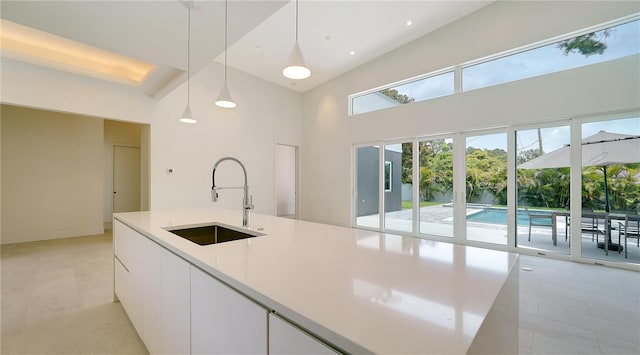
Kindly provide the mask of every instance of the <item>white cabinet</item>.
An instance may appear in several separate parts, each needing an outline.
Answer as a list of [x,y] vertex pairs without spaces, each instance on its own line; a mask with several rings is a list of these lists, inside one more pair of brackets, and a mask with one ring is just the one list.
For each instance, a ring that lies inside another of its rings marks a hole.
[[267,310],[196,267],[191,266],[191,349],[193,354],[221,354],[240,353],[263,354],[267,353]]
[[273,314],[269,314],[269,354],[338,354],[336,352],[318,340],[304,332],[295,326],[279,317]]
[[131,319],[131,315],[134,307],[131,298],[131,289],[132,277],[127,269],[121,262],[118,258],[114,258],[114,292],[119,300],[124,309]]
[[142,334],[142,320],[140,296],[142,292],[142,288],[138,280],[142,279],[141,261],[136,256],[142,252],[141,247],[141,237],[138,233],[116,220],[114,227],[114,291],[138,333]]
[[[162,278],[161,296],[162,302],[162,353],[167,354],[190,354],[190,334],[191,330],[190,323],[191,308],[190,301],[190,264],[177,256],[162,248],[161,266]],[[149,297],[158,297],[158,294],[149,294]]]
[[152,241],[146,237],[116,220],[114,224],[114,290],[140,337],[151,354],[189,354],[190,348],[190,264]]
[[229,354],[234,353],[257,354],[336,354],[332,349],[293,325],[272,314],[268,310],[139,233],[115,219],[114,226],[114,291],[150,354]]
[[138,256],[142,261],[142,276],[141,285],[143,290],[141,294],[141,306],[143,330],[141,336],[150,354],[162,354],[162,296],[162,274],[161,269],[163,248],[153,242],[145,237],[141,237],[142,242],[143,252]]

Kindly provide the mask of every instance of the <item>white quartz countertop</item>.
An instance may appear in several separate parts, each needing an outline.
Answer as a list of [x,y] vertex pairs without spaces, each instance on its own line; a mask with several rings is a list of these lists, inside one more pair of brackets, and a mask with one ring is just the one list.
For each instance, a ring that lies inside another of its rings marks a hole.
[[266,234],[258,237],[205,246],[200,246],[166,231],[181,226],[196,226],[216,222],[238,227],[241,223],[241,210],[207,209],[118,213],[114,217],[210,274],[328,342],[347,352],[402,353],[462,353],[466,352],[517,260],[516,254],[362,230],[327,225],[256,214],[252,214],[250,230]]

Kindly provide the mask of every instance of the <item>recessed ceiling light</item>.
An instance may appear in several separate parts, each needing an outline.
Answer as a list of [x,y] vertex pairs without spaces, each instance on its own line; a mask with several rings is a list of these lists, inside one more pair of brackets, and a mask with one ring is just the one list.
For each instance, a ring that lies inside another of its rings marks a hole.
[[409,20],[406,22],[406,26],[410,26],[414,23],[410,20]]
[[350,51],[350,55],[355,55],[355,51],[351,50],[353,51]]
[[1,41],[2,55],[17,60],[33,64],[73,73],[134,86],[140,85],[155,67],[155,65],[141,61],[75,41],[5,20],[1,18]]

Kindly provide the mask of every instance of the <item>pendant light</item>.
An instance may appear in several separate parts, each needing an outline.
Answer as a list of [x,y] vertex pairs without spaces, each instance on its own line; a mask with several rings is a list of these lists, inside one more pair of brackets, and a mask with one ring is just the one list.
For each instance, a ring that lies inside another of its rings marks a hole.
[[298,80],[307,78],[311,75],[311,71],[308,68],[304,59],[301,52],[298,41],[298,0],[296,0],[296,7],[295,38],[295,42],[292,50],[287,62],[287,67],[284,68],[282,72],[285,77]]
[[193,124],[198,122],[193,116],[190,109],[190,44],[191,22],[191,9],[193,6],[193,1],[189,1],[184,3],[186,7],[187,5],[188,11],[188,49],[187,58],[188,56],[187,65],[187,105],[184,112],[180,117],[179,121],[185,123]]
[[228,0],[225,0],[225,21],[224,56],[224,83],[219,95],[215,103],[218,106],[224,108],[234,108],[238,105],[233,101],[227,83],[227,47],[228,7]]

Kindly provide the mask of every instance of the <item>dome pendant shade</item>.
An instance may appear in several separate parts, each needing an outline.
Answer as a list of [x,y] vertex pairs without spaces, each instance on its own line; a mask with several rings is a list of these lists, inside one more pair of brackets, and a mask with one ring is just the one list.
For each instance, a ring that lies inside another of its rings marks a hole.
[[226,81],[225,81],[218,97],[216,101],[215,100],[215,105],[224,108],[234,108],[238,105],[234,102],[232,98]]
[[179,121],[185,123],[197,123],[197,121],[193,116],[191,112],[189,104],[186,107],[184,112],[180,117]]
[[284,68],[282,72],[285,77],[296,80],[308,78],[311,74],[302,55],[298,42],[296,41],[287,62],[287,67]]

